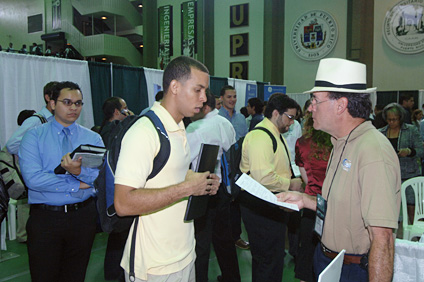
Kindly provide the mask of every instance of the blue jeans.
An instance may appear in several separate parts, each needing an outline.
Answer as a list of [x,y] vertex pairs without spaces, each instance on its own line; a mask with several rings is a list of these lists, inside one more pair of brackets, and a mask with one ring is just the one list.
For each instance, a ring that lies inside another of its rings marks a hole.
[[[359,264],[351,264],[347,265],[343,264],[340,281],[343,282],[353,281],[358,282],[368,282],[368,270],[363,269]],[[325,256],[321,249],[321,244],[318,244],[315,249],[314,258],[314,270],[318,279],[318,276],[332,260],[332,259]]]

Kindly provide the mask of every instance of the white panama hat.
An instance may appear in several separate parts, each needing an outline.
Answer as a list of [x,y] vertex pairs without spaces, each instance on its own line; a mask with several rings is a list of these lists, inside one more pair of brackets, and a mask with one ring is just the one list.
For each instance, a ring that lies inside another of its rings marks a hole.
[[361,63],[350,61],[345,59],[335,58],[327,58],[325,59],[321,59],[318,68],[315,83],[315,87],[308,91],[303,92],[305,93],[322,92],[337,92],[360,93],[370,93],[375,92],[377,88],[366,88],[366,65]]

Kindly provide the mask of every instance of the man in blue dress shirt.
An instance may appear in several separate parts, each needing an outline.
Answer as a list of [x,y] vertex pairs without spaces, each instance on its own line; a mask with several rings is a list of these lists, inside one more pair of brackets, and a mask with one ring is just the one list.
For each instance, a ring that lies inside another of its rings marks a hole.
[[236,92],[235,88],[229,85],[225,85],[221,90],[220,94],[222,102],[222,106],[219,110],[219,114],[229,120],[233,126],[236,132],[236,142],[240,138],[245,136],[247,134],[248,130],[245,118],[241,113],[237,113],[235,109],[237,98]]
[[9,139],[6,144],[7,150],[10,152],[8,153],[17,155],[18,153],[20,143],[25,133],[30,129],[42,124],[41,120],[38,116],[42,116],[45,120],[49,121],[53,119],[52,111],[51,107],[49,103],[52,89],[57,82],[55,81],[51,81],[44,86],[43,91],[43,95],[46,105],[38,112],[34,115],[26,119],[22,124],[13,134]]
[[[53,88],[50,105],[54,113],[54,120],[30,130],[24,135],[19,150],[19,155],[22,174],[29,189],[28,194],[28,201],[31,206],[29,219],[27,225],[28,241],[27,241],[30,269],[32,281],[84,281],[87,266],[96,229],[96,210],[93,198],[96,194],[92,184],[98,174],[98,170],[81,166],[81,158],[77,160],[72,160],[69,153],[82,144],[104,146],[99,134],[79,125],[75,122],[80,115],[83,104],[83,97],[79,86],[72,82],[59,82]],[[66,170],[66,174],[56,175],[53,170],[59,163]]]
[[[13,134],[9,139],[6,144],[7,151],[11,154],[17,155],[21,141],[24,135],[28,130],[44,123],[53,119],[52,111],[51,107],[49,103],[53,86],[58,82],[56,81],[51,81],[46,84],[43,89],[43,95],[46,105],[40,111],[26,119],[22,124]],[[29,215],[29,206],[24,199],[17,202],[17,208],[17,224],[16,239],[20,242],[27,242],[27,236],[25,228]]]

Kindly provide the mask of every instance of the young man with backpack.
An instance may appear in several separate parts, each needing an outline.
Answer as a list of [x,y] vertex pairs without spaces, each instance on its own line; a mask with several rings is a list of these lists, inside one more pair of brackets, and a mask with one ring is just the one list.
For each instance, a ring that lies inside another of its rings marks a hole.
[[[163,80],[164,97],[162,101],[154,104],[151,110],[157,115],[164,126],[168,135],[171,149],[167,163],[156,176],[148,180],[148,176],[152,170],[154,158],[159,151],[161,144],[156,130],[149,119],[141,118],[128,130],[123,139],[115,175],[115,198],[114,205],[119,216],[140,215],[136,219],[130,230],[121,265],[125,270],[127,280],[130,274],[135,277],[135,281],[144,281],[165,276],[171,281],[195,281],[194,265],[195,251],[194,229],[193,222],[183,222],[187,204],[187,197],[191,195],[215,195],[219,186],[219,179],[216,175],[208,173],[195,173],[188,169],[190,162],[190,152],[182,119],[200,112],[206,99],[205,91],[209,84],[209,77],[207,67],[192,58],[181,56],[171,61],[164,71]],[[130,257],[131,248],[135,248],[135,257]],[[136,232],[135,245],[131,243],[134,232]],[[134,260],[134,270],[130,269],[130,260]]]
[[[257,129],[261,127],[267,130],[252,130],[246,136],[242,145],[242,155],[240,165],[241,172],[246,173],[269,190],[274,193],[290,190],[300,191],[302,182],[299,178],[292,179],[293,174],[291,167],[287,145],[281,134],[287,131],[294,121],[297,110],[297,102],[283,94],[273,94],[270,98],[264,114],[266,118],[255,127]],[[287,219],[286,213],[277,206],[270,204],[251,195],[245,191],[241,191],[238,196],[243,220],[248,234],[252,256],[252,282],[269,281],[282,281],[285,251],[285,238]],[[273,144],[276,140],[277,146],[276,151]],[[271,132],[273,139],[266,131]]]

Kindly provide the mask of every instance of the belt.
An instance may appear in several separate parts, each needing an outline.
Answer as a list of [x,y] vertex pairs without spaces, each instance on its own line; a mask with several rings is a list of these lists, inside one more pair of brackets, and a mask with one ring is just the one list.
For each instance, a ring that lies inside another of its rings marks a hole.
[[[361,260],[364,255],[351,255],[345,254],[344,257],[343,264],[347,265],[352,264],[361,264]],[[325,256],[331,259],[334,259],[339,253],[331,250],[326,247],[321,243],[321,249],[322,251]]]
[[47,210],[50,211],[61,212],[68,213],[66,212],[76,211],[88,205],[93,201],[93,197],[91,197],[86,200],[82,202],[70,204],[68,204],[61,206],[57,206],[42,204],[31,204],[31,209]]

